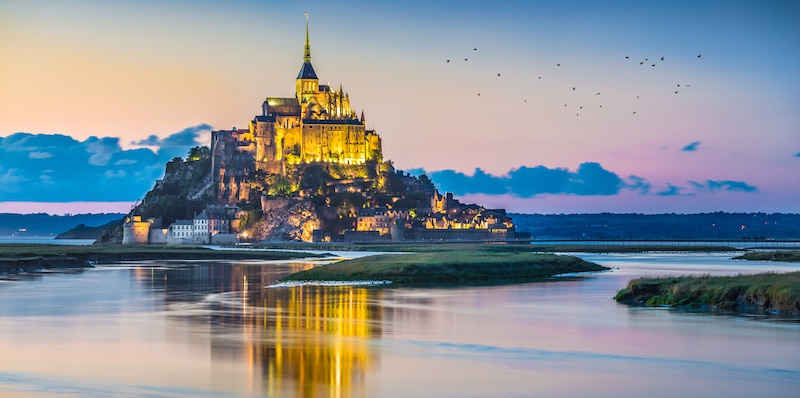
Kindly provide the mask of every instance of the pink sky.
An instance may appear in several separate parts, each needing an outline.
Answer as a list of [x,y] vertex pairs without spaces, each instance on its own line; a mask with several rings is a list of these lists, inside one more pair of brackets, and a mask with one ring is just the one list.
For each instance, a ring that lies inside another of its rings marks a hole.
[[[519,2],[489,6],[476,3],[381,5],[359,2],[351,4],[271,5],[247,1],[213,4],[143,2],[135,5],[84,0],[73,2],[11,2],[0,7],[0,138],[19,132],[68,135],[81,142],[89,137],[118,137],[123,150],[137,148],[129,143],[154,135],[162,137],[205,122],[215,129],[246,127],[266,96],[293,96],[295,77],[302,61],[303,13],[309,12],[313,64],[321,82],[344,86],[357,112],[364,110],[369,125],[381,133],[385,156],[401,169],[450,170],[470,174],[477,167],[499,177],[520,166],[576,169],[582,163],[595,161],[624,180],[633,174],[652,184],[651,194],[622,192],[611,197],[554,195],[520,198],[508,194],[487,196],[482,200],[523,212],[640,211],[653,212],[737,211],[745,209],[800,213],[800,135],[796,131],[800,121],[800,82],[795,67],[800,59],[800,28],[788,15],[796,15],[796,4],[729,3],[640,5],[626,3],[530,6]],[[655,195],[673,186],[688,188],[689,181],[738,181],[757,188],[754,192],[708,192],[670,198]],[[88,208],[78,204],[16,204],[14,192],[0,189],[0,212]],[[0,162],[0,182],[21,181],[9,170],[23,166]],[[693,142],[700,142],[694,151],[681,150]],[[131,202],[145,193],[131,193]]]

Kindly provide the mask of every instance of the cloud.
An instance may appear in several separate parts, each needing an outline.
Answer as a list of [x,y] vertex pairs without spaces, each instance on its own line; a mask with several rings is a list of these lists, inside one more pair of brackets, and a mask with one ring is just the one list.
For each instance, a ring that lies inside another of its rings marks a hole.
[[33,151],[28,154],[29,159],[47,159],[53,156],[50,152],[45,152]]
[[734,181],[728,180],[718,181],[708,180],[704,182],[689,181],[688,183],[698,192],[710,192],[710,193],[722,191],[726,191],[735,192],[737,191],[750,193],[758,191],[757,187],[753,186],[741,181]]
[[176,156],[185,156],[191,147],[198,145],[196,140],[202,131],[210,130],[210,125],[200,124],[168,136],[159,142],[162,146],[156,149],[146,148],[121,149],[119,137],[90,137],[82,141],[60,134],[42,134],[16,133],[6,137],[0,137],[0,201],[62,202],[79,201],[133,201],[143,196],[163,174],[165,163]]
[[116,153],[121,151],[118,138],[110,138],[110,137],[99,139],[93,136],[87,139],[88,144],[86,147],[88,152],[92,154],[88,160],[89,164],[97,166],[103,166],[107,165],[112,156]]
[[[452,192],[458,195],[481,193],[486,194],[508,194],[519,197],[527,198],[542,194],[603,195],[613,195],[618,193],[620,189],[627,186],[618,175],[603,168],[599,163],[587,162],[580,165],[576,171],[572,171],[566,168],[548,168],[544,166],[529,167],[523,166],[510,171],[504,176],[494,176],[478,168],[470,175],[452,170],[433,171],[428,174],[441,190]],[[420,174],[421,169],[414,169],[414,174]]]
[[796,157],[800,157],[800,152],[797,153],[792,156]]
[[131,142],[132,145],[161,147],[161,148],[170,147],[193,147],[198,145],[198,139],[202,133],[212,131],[212,126],[205,124],[200,124],[195,126],[189,127],[178,132],[170,135],[163,139],[158,138],[156,135],[149,135],[146,139]]
[[678,187],[671,184],[667,184],[667,188],[659,192],[658,193],[659,196],[673,196],[682,195],[681,190],[683,189]]
[[712,194],[722,192],[739,192],[748,193],[757,192],[757,188],[743,181],[723,180],[708,180],[704,182],[688,181],[683,184],[668,183],[664,188],[654,191],[651,183],[644,178],[632,174],[624,179],[614,172],[607,170],[597,162],[584,162],[574,171],[567,168],[549,168],[545,166],[528,167],[524,166],[510,170],[506,175],[494,176],[477,167],[471,175],[453,170],[444,170],[428,172],[419,168],[408,170],[412,175],[427,174],[441,192],[452,192],[457,195],[479,194],[496,195],[508,195],[521,198],[528,198],[544,195],[605,196],[618,194],[624,191],[630,191],[643,195],[672,196],[693,196],[701,194]]
[[700,141],[694,141],[696,142],[691,142],[691,143],[685,146],[680,151],[691,152],[697,151],[697,150],[701,143]]
[[624,187],[628,189],[633,191],[637,191],[642,194],[648,194],[651,188],[651,184],[643,178],[633,175],[628,177],[629,183],[624,183]]

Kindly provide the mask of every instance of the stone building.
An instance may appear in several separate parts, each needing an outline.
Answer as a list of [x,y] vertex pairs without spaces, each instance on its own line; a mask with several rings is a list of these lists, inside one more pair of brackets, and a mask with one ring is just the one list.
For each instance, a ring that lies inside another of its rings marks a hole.
[[218,198],[221,203],[235,203],[242,199],[247,200],[246,176],[256,170],[272,173],[285,173],[285,166],[291,164],[321,162],[347,164],[363,164],[369,161],[382,162],[382,146],[380,136],[373,130],[367,129],[363,111],[359,117],[351,107],[349,94],[341,86],[337,89],[321,83],[312,65],[308,29],[308,20],[306,20],[306,35],[303,62],[295,82],[296,91],[293,97],[267,97],[261,105],[261,115],[256,115],[249,123],[249,128],[213,131],[211,144],[212,160],[212,173],[218,185]]

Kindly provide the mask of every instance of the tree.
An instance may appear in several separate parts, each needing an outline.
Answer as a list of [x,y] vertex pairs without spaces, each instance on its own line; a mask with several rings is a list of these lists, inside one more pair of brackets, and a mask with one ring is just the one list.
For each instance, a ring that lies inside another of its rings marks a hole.
[[205,146],[195,146],[188,151],[187,157],[187,161],[195,161],[210,158],[210,151],[209,147]]

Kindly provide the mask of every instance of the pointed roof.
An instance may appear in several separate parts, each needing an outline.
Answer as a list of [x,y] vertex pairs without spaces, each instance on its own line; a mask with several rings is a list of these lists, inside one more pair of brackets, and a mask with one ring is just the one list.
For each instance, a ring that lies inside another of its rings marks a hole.
[[308,14],[305,14],[306,20],[306,35],[304,49],[304,62],[298,74],[297,79],[318,79],[318,78],[311,64],[311,60],[310,45],[308,29]]

